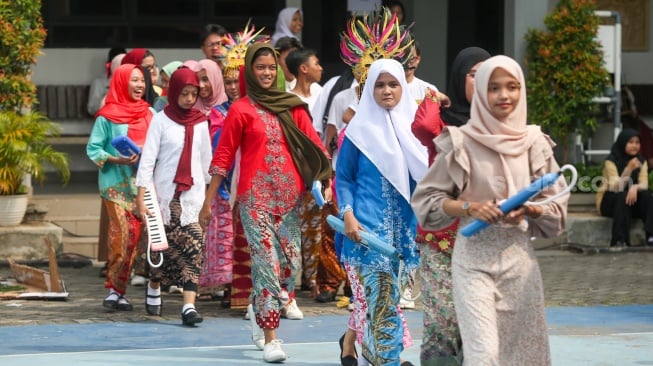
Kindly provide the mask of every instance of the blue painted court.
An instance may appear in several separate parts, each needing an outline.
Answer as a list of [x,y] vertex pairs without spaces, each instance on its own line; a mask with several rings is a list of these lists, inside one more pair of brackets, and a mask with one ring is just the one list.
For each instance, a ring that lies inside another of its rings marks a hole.
[[[0,328],[0,366],[26,365],[140,365],[263,365],[262,354],[249,340],[250,321],[230,318],[211,318],[193,329],[181,326],[178,320],[172,321],[132,323],[100,323],[6,327]],[[547,309],[553,365],[570,366],[653,365],[653,305],[632,305],[628,306],[582,307],[563,307]],[[277,336],[285,341],[283,347],[289,357],[284,365],[339,365],[339,348],[337,342],[346,325],[347,316],[312,316],[300,321],[283,320]],[[404,351],[403,358],[419,366],[419,346],[421,335],[421,312],[405,312],[416,346]]]

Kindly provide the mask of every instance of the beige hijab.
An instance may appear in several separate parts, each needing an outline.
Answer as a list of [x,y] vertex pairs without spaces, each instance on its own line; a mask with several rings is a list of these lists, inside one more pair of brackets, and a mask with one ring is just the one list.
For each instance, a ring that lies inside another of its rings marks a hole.
[[[519,188],[524,187],[524,180],[530,178],[528,150],[542,133],[539,126],[527,125],[527,103],[525,79],[520,65],[510,57],[499,55],[488,59],[482,63],[475,75],[475,91],[472,99],[470,119],[466,125],[459,128],[461,132],[471,139],[498,153],[507,185],[509,196],[517,192]],[[501,68],[507,71],[520,82],[520,98],[515,109],[508,117],[506,121],[500,121],[491,114],[488,99],[488,87],[491,75],[496,68]]]

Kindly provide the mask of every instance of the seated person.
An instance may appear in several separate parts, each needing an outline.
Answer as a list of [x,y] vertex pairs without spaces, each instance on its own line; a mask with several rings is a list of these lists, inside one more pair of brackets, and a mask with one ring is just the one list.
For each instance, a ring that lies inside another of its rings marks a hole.
[[611,148],[611,152],[604,163],[602,180],[596,196],[596,205],[599,212],[602,216],[613,218],[610,246],[617,249],[630,245],[630,231],[632,218],[641,218],[644,222],[647,245],[653,246],[653,196],[648,189],[648,165],[641,153],[640,137],[637,130],[627,128],[622,131]]

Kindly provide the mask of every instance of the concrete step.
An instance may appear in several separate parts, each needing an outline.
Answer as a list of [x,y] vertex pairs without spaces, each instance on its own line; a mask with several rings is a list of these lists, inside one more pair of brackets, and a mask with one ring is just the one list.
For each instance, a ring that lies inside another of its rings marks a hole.
[[85,237],[92,236],[98,237],[99,233],[99,215],[95,216],[53,216],[55,217],[46,216],[46,220],[62,228],[67,233],[69,233],[74,236],[81,236]]
[[36,195],[32,196],[30,202],[36,204],[46,206],[48,211],[46,217],[51,218],[55,217],[84,216],[92,216],[99,217],[101,201],[99,194],[76,194]]
[[58,195],[34,195],[30,202],[47,211],[44,219],[62,228],[65,232],[75,236],[80,236],[84,237],[91,236],[97,237],[99,234],[99,225],[101,200],[98,194],[74,194]]
[[[595,213],[572,212],[568,214],[566,229],[566,244],[573,245],[587,246],[599,248],[608,248],[610,243],[612,223],[612,219],[600,216]],[[637,220],[633,222],[630,232],[631,245],[636,246],[640,246],[645,245],[645,234],[643,224],[641,220]]]
[[62,229],[50,223],[44,222],[32,222],[16,226],[4,227],[0,227],[0,259],[12,259],[18,261],[48,258],[49,253],[44,238],[48,237],[53,246],[56,253],[62,253]]
[[71,253],[80,254],[96,260],[98,253],[98,236],[76,237],[68,235],[64,235],[62,239],[62,249],[64,253]]
[[593,193],[573,193],[570,197],[568,204],[568,212],[571,213],[579,212],[580,213],[596,213],[596,209],[595,200],[596,195]]

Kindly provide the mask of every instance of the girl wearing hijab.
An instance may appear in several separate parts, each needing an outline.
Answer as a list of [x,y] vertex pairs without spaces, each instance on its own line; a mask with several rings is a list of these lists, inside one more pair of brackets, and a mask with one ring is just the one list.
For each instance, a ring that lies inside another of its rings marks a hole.
[[108,236],[109,252],[108,267],[104,286],[109,289],[109,294],[102,303],[107,309],[132,311],[133,307],[127,299],[125,295],[141,233],[141,222],[135,215],[134,201],[137,189],[134,183],[135,167],[139,160],[139,156],[135,154],[128,157],[122,157],[110,142],[117,136],[126,135],[137,145],[143,146],[153,112],[142,98],[145,87],[145,81],[141,67],[128,64],[117,68],[111,79],[108,93],[103,107],[99,110],[86,148],[88,157],[99,167],[99,189],[102,202],[108,214]]
[[[228,190],[222,189],[222,194],[217,194],[211,208],[216,214],[206,229],[206,237],[204,251],[204,260],[200,277],[200,298],[206,298],[217,297],[218,292],[231,282],[232,273],[233,222],[231,209],[228,199]],[[207,116],[209,120],[209,128],[213,152],[217,144],[219,133],[224,125],[225,116],[217,110],[229,100],[226,94],[221,70],[215,61],[208,59],[198,61],[194,68],[200,83],[200,91],[195,107]]]
[[618,136],[603,166],[603,179],[596,195],[596,203],[597,209],[602,216],[612,217],[612,233],[610,243],[611,247],[618,250],[631,245],[630,238],[630,230],[633,217],[643,219],[648,246],[653,246],[653,197],[648,189],[648,169],[646,161],[640,152],[641,145],[639,132],[633,129],[624,129]]
[[[553,156],[553,142],[534,125],[527,125],[527,99],[523,73],[518,63],[507,56],[495,56],[484,61],[476,72],[474,93],[471,104],[471,115],[468,123],[460,127],[447,126],[435,140],[438,153],[426,176],[419,183],[412,198],[412,206],[424,230],[441,230],[459,219],[462,226],[477,218],[492,225],[471,238],[457,235],[452,260],[452,275],[454,304],[464,347],[464,365],[551,365],[544,309],[543,289],[540,271],[531,243],[531,237],[551,237],[559,235],[565,228],[568,194],[540,206],[524,205],[504,215],[497,203],[512,196],[530,184],[531,180],[560,169]],[[561,176],[557,183],[539,195],[536,200],[543,200],[563,190],[567,185]]]
[[[418,227],[416,240],[420,245],[420,275],[422,280],[423,316],[424,331],[420,354],[420,358],[422,366],[437,365],[447,361],[453,364],[461,364],[462,350],[460,335],[456,318],[451,289],[451,258],[458,229],[458,219],[449,226],[439,231],[426,231]],[[465,124],[469,118],[470,105],[474,89],[474,76],[481,63],[490,57],[489,52],[477,47],[462,49],[453,61],[448,90],[451,102],[448,108],[441,106],[434,90],[427,90],[427,96],[418,108],[412,126],[413,133],[428,150],[430,165],[436,157],[436,148],[433,141],[447,125],[459,127]]]
[[[232,167],[236,153],[239,148],[242,158],[248,164],[241,164],[236,195],[242,222],[250,249],[253,287],[251,296],[256,322],[263,329],[265,341],[263,358],[265,362],[280,362],[286,359],[286,354],[281,348],[281,341],[275,337],[283,307],[295,301],[289,299],[288,290],[295,289],[295,278],[300,266],[301,233],[297,211],[303,193],[314,179],[323,180],[324,187],[329,187],[331,170],[319,137],[315,131],[305,105],[297,96],[278,89],[277,84],[277,60],[274,48],[267,44],[255,43],[247,49],[243,71],[248,94],[234,102],[230,107],[210,169],[212,176],[200,215],[200,222],[205,228],[211,220],[211,206],[218,189]],[[300,147],[307,152],[313,152],[313,156],[301,159],[296,155]],[[331,193],[329,189],[325,193],[325,199],[331,199]],[[311,164],[309,173],[301,163]]]
[[136,181],[138,188],[137,204],[139,214],[144,218],[152,213],[145,207],[144,196],[147,185],[153,184],[161,212],[169,247],[164,253],[163,265],[158,268],[151,268],[149,282],[146,287],[146,312],[151,315],[161,315],[162,305],[160,294],[161,283],[167,281],[164,285],[179,284],[183,286],[184,305],[181,311],[182,325],[193,326],[203,320],[194,307],[203,257],[204,235],[202,229],[198,223],[198,217],[204,198],[205,187],[208,181],[208,168],[211,157],[211,146],[206,115],[194,108],[199,92],[199,82],[196,73],[186,67],[173,72],[168,91],[169,104],[163,110],[154,116],[142,153]]
[[[153,79],[154,69],[156,66],[154,56],[149,50],[142,48],[134,48],[123,57],[121,61],[121,65],[128,64],[139,66],[143,71],[145,82],[145,87],[142,99],[149,104],[152,108],[158,95],[154,88]],[[147,248],[147,243],[143,240],[139,246],[137,254],[134,261],[131,284],[135,286],[142,286],[146,283],[149,270],[149,265],[146,258]]]
[[156,66],[154,56],[149,50],[142,48],[135,48],[128,52],[122,60],[120,64],[131,64],[141,66],[144,71],[144,75],[146,84],[145,93],[143,98],[150,106],[154,105],[155,100],[158,95],[155,90],[152,80],[153,75],[156,71]]
[[160,72],[161,84],[161,90],[162,92],[160,96],[156,98],[153,108],[158,112],[164,108],[168,102],[167,96],[170,77],[178,68],[182,66],[182,61],[172,61],[162,67]]
[[[195,108],[199,110],[208,116],[216,105],[220,105],[228,100],[225,90],[222,72],[218,65],[215,61],[208,59],[201,59],[196,65],[192,65],[191,69],[197,73],[200,83],[200,93]],[[211,127],[212,135],[215,131],[215,127]]]
[[[419,257],[417,246],[414,240],[416,221],[410,206],[410,196],[415,185],[427,171],[427,151],[410,132],[409,126],[418,105],[408,95],[404,69],[398,61],[385,58],[372,62],[356,113],[345,131],[345,137],[341,147],[336,174],[337,184],[336,188],[340,215],[344,219],[346,235],[341,259],[355,269],[365,293],[365,301],[368,307],[367,316],[367,330],[363,343],[363,356],[374,365],[399,364],[405,325],[398,306],[400,298],[399,279],[399,259],[391,258],[360,245],[359,229],[369,231],[396,248],[403,257],[406,273],[417,268]],[[374,138],[370,138],[370,131],[374,131]]]
[[288,7],[281,10],[278,15],[275,27],[275,31],[271,38],[271,44],[275,46],[278,40],[283,37],[290,37],[295,38],[299,41],[301,41],[301,33],[303,26],[303,13],[301,9],[293,7]]

